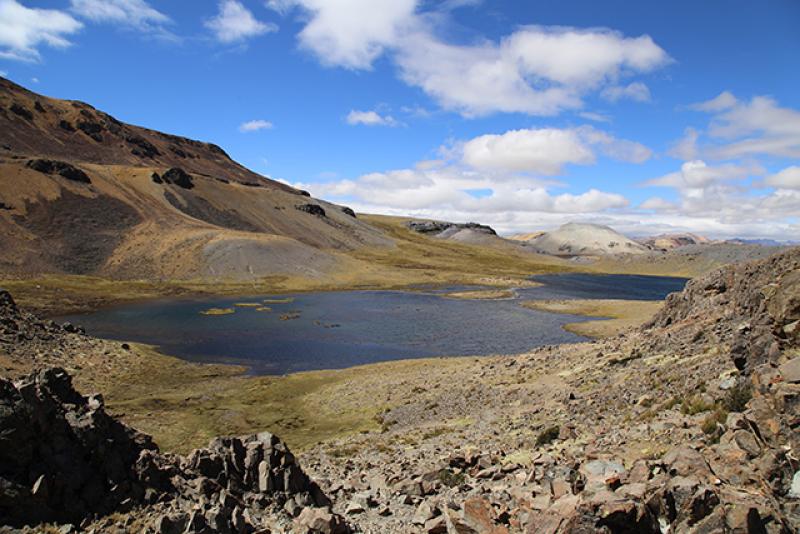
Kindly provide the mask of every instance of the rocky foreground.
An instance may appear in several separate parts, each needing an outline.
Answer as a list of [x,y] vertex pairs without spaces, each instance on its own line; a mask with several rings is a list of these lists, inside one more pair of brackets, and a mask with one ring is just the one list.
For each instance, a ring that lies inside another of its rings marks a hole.
[[[381,377],[343,387],[333,403],[363,402],[388,408],[379,416],[383,429],[306,450],[297,460],[281,441],[269,434],[215,439],[209,446],[183,457],[159,453],[152,441],[105,414],[101,397],[76,394],[65,371],[49,368],[19,379],[27,357],[38,367],[58,362],[75,370],[76,349],[95,350],[103,346],[72,328],[43,322],[18,311],[7,294],[0,301],[0,358],[18,379],[0,381],[0,522],[12,529],[47,522],[95,532],[262,532],[533,533],[798,532],[800,514],[800,248],[764,260],[726,268],[690,282],[685,291],[672,296],[648,326],[602,342],[546,348],[515,357],[467,358],[448,374],[432,372]],[[58,358],[47,354],[47,346],[60,346]]]

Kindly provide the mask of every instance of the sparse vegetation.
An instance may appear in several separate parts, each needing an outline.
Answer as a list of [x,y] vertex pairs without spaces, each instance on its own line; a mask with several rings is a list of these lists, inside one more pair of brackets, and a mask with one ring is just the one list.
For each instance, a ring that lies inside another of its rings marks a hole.
[[556,425],[547,428],[539,433],[536,439],[536,446],[542,446],[550,444],[558,438],[560,431],[560,426]]
[[744,383],[738,383],[727,391],[725,396],[722,401],[723,407],[730,412],[741,412],[745,410],[747,404],[752,398],[752,388],[750,384]]
[[457,473],[449,469],[443,469],[439,471],[438,476],[439,480],[446,486],[451,487],[457,487],[461,485],[465,482],[465,476],[463,472],[459,472]]
[[709,401],[701,396],[696,395],[683,400],[680,411],[685,415],[694,415],[712,410],[717,406],[714,403]]
[[541,311],[607,318],[600,320],[565,324],[564,329],[575,334],[597,339],[616,335],[624,330],[645,324],[660,308],[663,302],[657,301],[634,301],[606,299],[574,300],[538,300],[521,302],[521,306]]
[[200,314],[209,316],[213,316],[226,315],[235,313],[235,308],[210,308],[200,312]]

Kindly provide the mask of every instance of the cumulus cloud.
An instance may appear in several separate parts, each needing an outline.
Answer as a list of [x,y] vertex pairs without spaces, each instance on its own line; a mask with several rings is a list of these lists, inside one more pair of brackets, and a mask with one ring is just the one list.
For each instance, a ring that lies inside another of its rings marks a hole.
[[765,184],[772,187],[783,189],[795,189],[800,190],[800,166],[790,166],[773,175],[766,177]]
[[462,145],[463,162],[479,170],[496,170],[516,172],[527,172],[539,175],[551,176],[562,173],[565,164],[589,165],[595,162],[594,146],[611,158],[623,161],[641,163],[650,157],[651,151],[639,143],[615,138],[607,133],[590,126],[583,126],[578,128],[568,129],[547,128],[514,130],[498,135],[483,135],[470,140]]
[[345,119],[348,124],[353,125],[380,126],[388,126],[393,127],[399,125],[399,122],[390,115],[382,115],[377,112],[372,110],[368,111],[351,110]]
[[730,164],[718,166],[709,166],[702,160],[686,161],[679,171],[646,181],[646,185],[655,186],[665,186],[679,188],[701,188],[713,184],[728,180],[742,179],[754,173],[757,169]]
[[235,0],[225,0],[219,3],[219,11],[217,15],[204,23],[207,28],[211,30],[217,40],[223,43],[231,43],[238,42],[267,33],[277,31],[277,24],[259,22],[252,13],[242,4]]
[[308,15],[308,22],[298,36],[301,46],[315,55],[324,64],[330,66],[339,66],[352,69],[369,69],[375,59],[383,53],[386,48],[394,46],[401,37],[406,27],[412,23],[417,4],[417,0],[271,0],[268,5],[281,13],[286,13],[293,8],[300,8]]
[[534,130],[530,129],[509,131],[501,135],[483,135],[470,140],[463,145],[463,159],[465,163],[477,169],[487,169],[511,171],[524,171],[544,175],[553,175],[560,174],[564,165],[568,163],[587,165],[595,161],[593,152],[585,145],[576,131],[545,128]]
[[56,48],[66,48],[72,44],[67,37],[77,32],[82,28],[82,24],[70,15],[62,11],[50,9],[38,9],[26,7],[15,0],[0,0],[0,58],[24,61],[38,61],[40,57],[39,47],[44,45]]
[[643,82],[633,82],[626,86],[613,85],[606,88],[601,92],[601,96],[606,99],[613,102],[623,99],[629,99],[634,101],[643,102],[649,101],[651,97],[649,89]]
[[116,24],[136,29],[143,32],[152,33],[165,38],[173,39],[175,37],[164,27],[172,21],[168,16],[152,7],[145,0],[70,0],[72,12],[81,17],[95,22]]
[[592,187],[576,192],[558,192],[565,185],[551,177],[564,172],[567,165],[589,165],[606,150],[605,144],[612,144],[618,140],[591,127],[568,129],[542,128],[507,131],[503,134],[479,136],[442,149],[443,159],[423,161],[411,168],[369,173],[356,178],[294,185],[311,191],[316,195],[357,206],[360,211],[459,220],[477,219],[506,229],[524,223],[530,229],[534,220],[545,218],[550,221],[597,216],[630,208],[629,200],[620,194]]
[[[668,63],[671,58],[648,36],[630,37],[605,29],[584,30],[573,28],[530,26],[520,28],[499,41],[486,40],[464,44],[450,43],[439,37],[437,25],[444,19],[441,13],[420,12],[421,1],[413,0],[273,0],[268,4],[282,13],[299,7],[308,18],[299,36],[301,46],[313,54],[325,65],[356,69],[369,69],[380,56],[387,51],[397,66],[402,80],[423,90],[443,107],[470,116],[501,112],[519,112],[534,115],[552,115],[566,109],[580,108],[584,94],[608,86],[616,87],[622,77],[651,71]],[[643,84],[634,82],[618,89],[620,97],[642,98],[647,89]]]
[[468,116],[484,115],[494,112],[519,112],[534,115],[554,115],[566,109],[581,108],[584,94],[620,77],[623,72],[647,72],[665,64],[669,59],[666,53],[647,36],[631,38],[606,30],[582,30],[569,28],[524,27],[498,42],[485,42],[474,45],[453,45],[440,40],[431,33],[420,31],[398,45],[397,58],[401,78],[410,84],[421,88],[442,106]]
[[[763,155],[790,158],[800,158],[800,111],[791,108],[781,107],[773,98],[765,96],[755,96],[749,101],[738,100],[732,93],[726,91],[711,100],[690,106],[691,109],[713,114],[706,132],[708,142],[698,150],[707,158],[724,160]],[[691,141],[696,148],[698,136],[694,132]],[[688,145],[678,142],[678,146],[687,147]]]
[[265,120],[253,120],[243,123],[239,127],[239,131],[245,133],[268,129],[272,129],[274,125],[270,122]]

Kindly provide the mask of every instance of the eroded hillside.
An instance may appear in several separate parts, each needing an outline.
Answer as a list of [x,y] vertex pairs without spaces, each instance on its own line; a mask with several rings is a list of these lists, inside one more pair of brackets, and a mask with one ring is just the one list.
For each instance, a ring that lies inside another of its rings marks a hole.
[[0,271],[26,275],[48,273],[93,274],[116,278],[247,278],[291,273],[312,278],[330,274],[348,263],[341,253],[365,246],[391,246],[392,241],[346,208],[310,198],[308,194],[251,172],[229,158],[220,147],[125,124],[85,103],[52,99],[35,94],[0,78],[0,244],[6,252],[0,260]]

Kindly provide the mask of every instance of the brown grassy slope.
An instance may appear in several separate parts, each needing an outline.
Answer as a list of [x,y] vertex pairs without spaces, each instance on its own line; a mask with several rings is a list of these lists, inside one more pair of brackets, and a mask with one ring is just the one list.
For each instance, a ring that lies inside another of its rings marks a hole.
[[4,152],[107,165],[118,165],[138,167],[180,167],[191,173],[255,184],[292,193],[297,191],[284,184],[266,178],[249,170],[235,162],[218,146],[123,123],[86,103],[55,99],[34,93],[0,76],[0,148],[0,153]]
[[[0,259],[0,272],[16,275],[68,274],[95,275],[116,279],[251,279],[278,274],[317,278],[343,266],[339,252],[366,246],[391,246],[391,241],[338,206],[308,197],[302,192],[249,171],[231,159],[216,146],[124,124],[86,104],[53,99],[35,94],[0,78],[0,245],[6,253]],[[55,172],[43,172],[29,168],[32,161],[43,159],[62,161],[84,173],[90,183],[72,180]],[[191,188],[153,180],[153,173],[162,174],[171,167],[179,167],[191,175]],[[298,210],[308,205],[325,210],[319,213]]]

